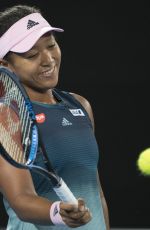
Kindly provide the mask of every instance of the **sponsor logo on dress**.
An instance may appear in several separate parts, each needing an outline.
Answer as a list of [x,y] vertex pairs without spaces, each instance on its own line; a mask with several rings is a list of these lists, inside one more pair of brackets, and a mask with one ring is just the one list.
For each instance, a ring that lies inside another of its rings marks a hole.
[[36,119],[37,123],[44,123],[45,119],[45,114],[43,113],[38,114],[36,115]]
[[62,126],[69,126],[73,124],[65,118],[63,116],[62,122]]
[[69,109],[73,116],[85,116],[85,115],[81,109]]

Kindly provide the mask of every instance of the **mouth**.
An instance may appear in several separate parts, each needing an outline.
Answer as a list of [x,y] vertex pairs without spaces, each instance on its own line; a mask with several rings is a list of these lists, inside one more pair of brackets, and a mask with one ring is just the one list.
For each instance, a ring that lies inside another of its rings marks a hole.
[[48,69],[44,71],[39,74],[39,77],[45,77],[46,78],[51,77],[55,70],[55,66],[54,66],[50,69]]

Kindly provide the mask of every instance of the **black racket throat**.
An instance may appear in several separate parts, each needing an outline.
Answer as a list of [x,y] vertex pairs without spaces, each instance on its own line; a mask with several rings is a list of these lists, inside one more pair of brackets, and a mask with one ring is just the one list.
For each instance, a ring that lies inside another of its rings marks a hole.
[[49,179],[53,187],[59,187],[61,184],[61,179],[57,174],[53,168],[48,157],[47,152],[44,145],[41,135],[38,125],[37,123],[37,125],[39,138],[40,154],[44,155],[43,156],[43,160],[47,170],[44,169],[40,167],[36,166],[31,166],[35,169],[33,170],[36,171],[40,173],[48,179]]
[[50,181],[51,185],[56,188],[61,186],[61,178],[59,176],[54,173],[50,171],[47,171],[46,169],[39,167],[35,165],[33,165],[30,169],[33,171],[38,173],[39,174],[40,174]]
[[38,165],[31,165],[31,166],[29,165],[27,166],[24,164],[19,163],[19,164],[9,156],[5,150],[2,145],[0,145],[1,153],[1,154],[5,160],[9,162],[9,163],[15,167],[19,168],[20,169],[27,169],[31,171],[33,171],[43,176],[50,181],[50,182],[53,188],[54,187],[60,187],[61,185],[61,178],[56,174],[52,168],[51,168],[49,160],[48,162],[44,162],[46,167],[47,167],[48,170],[45,169],[37,166]]
[[38,124],[36,123],[38,129],[39,143],[39,148],[41,149],[40,153],[41,152],[42,155],[43,153],[44,162],[48,170],[54,173],[55,173],[55,172],[52,166],[48,157],[46,149],[44,144],[42,138],[39,128]]

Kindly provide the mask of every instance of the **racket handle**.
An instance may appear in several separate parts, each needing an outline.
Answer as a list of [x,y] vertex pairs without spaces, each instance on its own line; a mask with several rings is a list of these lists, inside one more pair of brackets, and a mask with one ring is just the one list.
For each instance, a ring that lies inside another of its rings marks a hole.
[[65,202],[73,204],[78,205],[78,201],[77,200],[66,184],[63,180],[62,177],[60,181],[60,185],[59,187],[55,187],[53,188],[56,193],[61,200]]

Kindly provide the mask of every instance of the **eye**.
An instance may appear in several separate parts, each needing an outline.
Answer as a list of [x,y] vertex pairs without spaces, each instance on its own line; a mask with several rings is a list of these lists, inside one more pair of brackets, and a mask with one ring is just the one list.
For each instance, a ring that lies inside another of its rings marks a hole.
[[37,57],[38,55],[38,53],[33,53],[35,54],[30,54],[25,58],[30,59]]
[[56,43],[54,43],[49,45],[48,46],[49,50],[50,49],[55,47],[56,45]]

